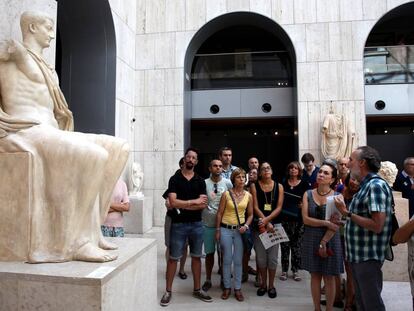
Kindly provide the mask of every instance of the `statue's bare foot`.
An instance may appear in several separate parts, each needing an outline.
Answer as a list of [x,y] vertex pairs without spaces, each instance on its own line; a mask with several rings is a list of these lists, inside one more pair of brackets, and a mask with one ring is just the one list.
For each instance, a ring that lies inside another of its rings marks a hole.
[[80,261],[95,262],[104,262],[111,261],[117,259],[118,255],[114,254],[110,254],[110,253],[96,246],[89,242],[88,242],[78,249],[74,256],[74,260]]
[[109,242],[102,237],[101,237],[98,244],[100,248],[104,249],[105,250],[113,250],[118,249],[118,246],[116,244]]

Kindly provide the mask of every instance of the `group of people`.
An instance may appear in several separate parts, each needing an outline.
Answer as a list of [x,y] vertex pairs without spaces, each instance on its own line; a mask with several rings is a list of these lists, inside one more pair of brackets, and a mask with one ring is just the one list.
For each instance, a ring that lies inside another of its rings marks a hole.
[[[252,247],[256,254],[258,296],[276,297],[275,279],[279,248],[278,244],[265,249],[260,234],[274,232],[276,226],[282,226],[289,238],[288,242],[280,243],[282,271],[278,279],[285,282],[290,275],[296,281],[301,281],[298,269],[307,270],[311,276],[311,292],[315,310],[320,310],[322,304],[326,304],[326,310],[331,310],[335,307],[344,307],[341,286],[341,273],[347,272],[345,310],[386,310],[381,297],[382,283],[382,266],[391,236],[392,190],[384,180],[378,176],[381,160],[377,151],[369,146],[362,146],[353,151],[350,157],[337,160],[327,159],[317,168],[313,155],[306,153],[301,159],[304,169],[298,161],[293,161],[287,165],[285,178],[280,182],[274,180],[272,166],[266,160],[260,163],[255,156],[248,160],[249,172],[231,164],[232,148],[224,147],[218,153],[218,158],[211,160],[209,167],[210,177],[204,180],[193,171],[198,159],[198,151],[193,148],[187,149],[178,171],[171,177],[165,194],[168,218],[171,224],[165,229],[168,237],[166,289],[160,303],[164,307],[170,303],[172,286],[178,263],[189,245],[194,285],[193,296],[206,302],[213,301],[207,292],[212,287],[211,278],[216,251],[221,272],[222,299],[229,299],[232,290],[237,301],[244,301],[241,285],[248,272],[255,272],[248,264]],[[204,246],[206,279],[201,287],[201,260]],[[327,207],[337,211],[327,218]],[[325,292],[326,300],[321,300],[321,292]]]

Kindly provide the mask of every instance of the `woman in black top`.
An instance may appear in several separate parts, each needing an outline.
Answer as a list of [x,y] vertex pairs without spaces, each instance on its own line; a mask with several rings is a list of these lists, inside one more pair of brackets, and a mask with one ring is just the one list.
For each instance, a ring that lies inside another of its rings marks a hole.
[[[283,187],[272,179],[272,168],[268,162],[264,162],[260,165],[259,172],[259,179],[257,183],[251,185],[251,192],[253,199],[254,214],[259,226],[265,231],[273,231],[273,224],[280,213],[282,208],[283,198]],[[259,237],[260,232],[258,227],[253,229],[254,239],[254,245],[256,253],[256,259],[261,278],[261,284],[257,292],[257,296],[263,296],[267,291],[269,298],[275,298],[277,294],[274,284],[274,280],[276,272],[278,251],[278,245],[272,246],[266,250],[263,245]]]
[[301,279],[298,273],[298,269],[300,268],[301,256],[300,243],[303,232],[303,223],[301,217],[301,207],[303,194],[304,194],[308,187],[307,183],[301,180],[302,170],[300,163],[294,160],[293,162],[289,163],[286,170],[286,178],[283,182],[284,194],[284,199],[281,217],[282,224],[289,238],[289,242],[281,243],[281,250],[282,272],[280,280],[284,281],[288,279],[289,259],[290,256],[292,276],[295,281],[300,281]]

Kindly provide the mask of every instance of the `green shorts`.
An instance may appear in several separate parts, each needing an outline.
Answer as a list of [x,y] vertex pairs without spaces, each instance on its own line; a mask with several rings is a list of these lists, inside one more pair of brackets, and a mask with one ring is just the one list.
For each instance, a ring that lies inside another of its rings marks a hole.
[[215,253],[216,245],[215,235],[216,231],[215,227],[210,227],[204,226],[204,232],[203,236],[204,242],[204,252],[207,254],[213,254]]

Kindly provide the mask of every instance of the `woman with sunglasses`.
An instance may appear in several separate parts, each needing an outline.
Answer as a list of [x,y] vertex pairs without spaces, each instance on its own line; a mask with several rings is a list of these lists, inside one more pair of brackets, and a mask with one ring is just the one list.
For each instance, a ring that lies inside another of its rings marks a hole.
[[[344,272],[343,263],[343,257],[340,238],[337,225],[329,220],[325,220],[327,198],[336,194],[333,189],[335,188],[337,176],[337,169],[332,163],[324,162],[317,175],[317,188],[306,192],[303,197],[302,204],[302,216],[305,227],[304,232],[301,250],[302,269],[307,270],[311,275],[311,292],[314,305],[314,310],[321,310],[320,304],[321,292],[321,282],[323,277],[325,286],[326,300],[326,311],[332,311],[335,297],[335,276]],[[337,222],[339,219],[331,220]]]
[[257,292],[257,296],[263,296],[267,293],[270,298],[275,298],[277,294],[274,283],[277,265],[277,261],[279,245],[275,245],[267,249],[264,248],[259,236],[261,231],[273,232],[273,224],[276,218],[280,213],[282,209],[283,197],[283,186],[272,179],[272,168],[268,162],[262,162],[259,168],[259,179],[257,183],[251,185],[251,191],[254,203],[254,212],[258,225],[253,229],[254,241],[254,245],[256,253],[256,260],[261,279],[261,284]]

